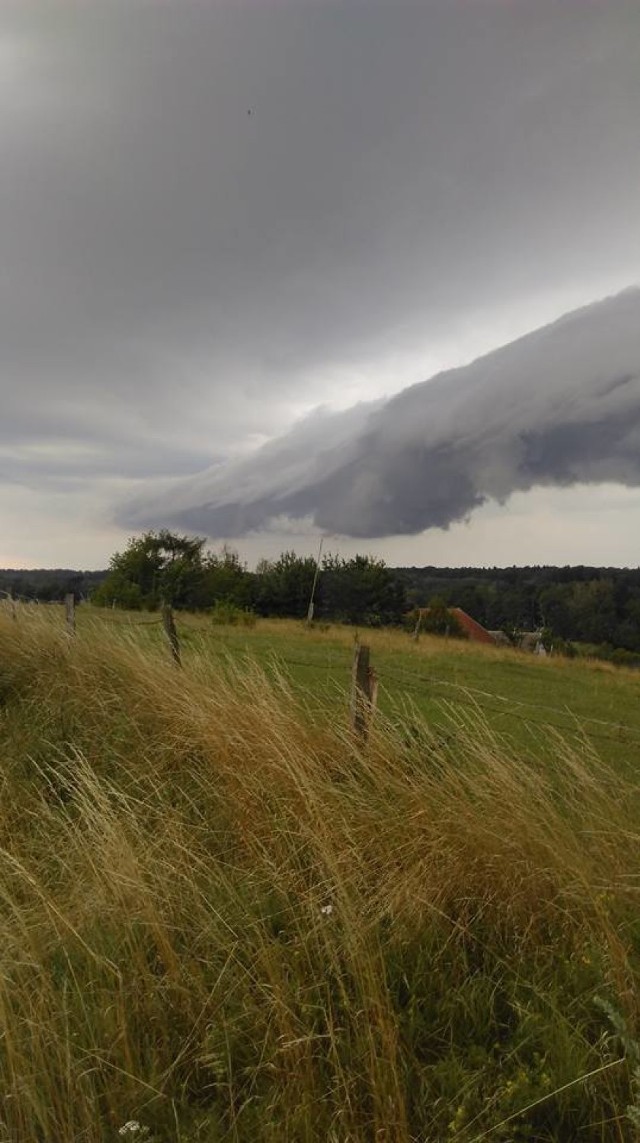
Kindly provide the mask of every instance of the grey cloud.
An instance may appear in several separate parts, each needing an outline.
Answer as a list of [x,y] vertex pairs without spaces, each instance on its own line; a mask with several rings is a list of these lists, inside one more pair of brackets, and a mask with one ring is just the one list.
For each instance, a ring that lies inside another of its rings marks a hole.
[[132,480],[174,478],[182,474],[191,474],[195,466],[209,464],[211,456],[188,449],[170,449],[162,442],[157,442],[154,448],[149,441],[144,449],[137,442],[125,446],[121,440],[110,449],[102,439],[91,443],[88,437],[79,447],[76,440],[59,439],[55,448],[48,448],[44,442],[40,445],[34,443],[24,446],[0,447],[0,478],[34,487],[75,477],[86,481],[87,468],[91,470],[92,481],[107,476],[116,476]]
[[[0,272],[0,437],[29,443],[49,434],[104,444],[118,466],[139,442],[139,475],[159,471],[145,438],[168,441],[164,470],[193,471],[257,433],[275,434],[296,405],[323,401],[322,382],[309,394],[307,377],[398,348],[420,347],[459,328],[479,304],[498,308],[512,298],[613,274],[633,280],[640,264],[637,188],[640,183],[640,73],[636,64],[640,14],[637,3],[536,0],[536,4],[457,0],[240,3],[194,0],[149,5],[138,0],[23,1],[0,8],[0,38],[14,63],[0,100],[2,268]],[[436,463],[450,485],[458,460],[443,448]],[[471,493],[461,485],[457,495],[461,508]]]
[[317,414],[249,458],[185,481],[164,493],[161,504],[151,496],[123,508],[120,522],[139,525],[170,521],[215,536],[233,537],[266,527],[275,517],[310,518],[318,529],[354,537],[377,537],[447,527],[490,499],[504,501],[513,493],[539,486],[612,482],[640,486],[640,289],[633,289],[582,309],[471,364],[412,387],[380,406],[362,406],[341,415]]

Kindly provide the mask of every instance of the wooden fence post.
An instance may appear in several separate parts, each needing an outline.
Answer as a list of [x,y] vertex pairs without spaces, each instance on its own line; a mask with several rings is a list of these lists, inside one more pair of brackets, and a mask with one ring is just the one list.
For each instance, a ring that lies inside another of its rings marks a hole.
[[71,637],[75,636],[76,630],[75,605],[75,597],[73,593],[69,593],[65,595],[65,613],[67,634]]
[[366,645],[355,642],[352,677],[350,723],[352,731],[361,742],[366,742],[369,732],[371,720],[377,699],[377,691],[378,687],[377,678],[370,666],[370,648]]
[[169,645],[173,659],[177,666],[181,666],[181,657],[179,639],[174,619],[171,605],[162,603],[162,620],[164,629]]

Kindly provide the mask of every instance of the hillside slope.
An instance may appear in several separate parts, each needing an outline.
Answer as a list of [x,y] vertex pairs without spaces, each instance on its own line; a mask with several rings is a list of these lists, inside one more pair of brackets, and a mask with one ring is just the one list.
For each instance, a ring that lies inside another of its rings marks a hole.
[[124,1132],[168,1143],[309,1141],[472,1143],[481,1139],[631,1143],[635,1130],[625,1111],[638,1095],[633,1081],[640,978],[640,939],[636,921],[640,828],[635,779],[599,761],[588,745],[549,738],[544,760],[495,736],[473,706],[435,734],[411,712],[396,730],[380,720],[365,751],[333,720],[311,721],[280,678],[269,681],[250,658],[229,657],[215,665],[194,645],[181,673],[136,630],[87,626],[71,644],[49,608],[0,618],[1,933],[0,1020],[1,1137],[106,1143]]

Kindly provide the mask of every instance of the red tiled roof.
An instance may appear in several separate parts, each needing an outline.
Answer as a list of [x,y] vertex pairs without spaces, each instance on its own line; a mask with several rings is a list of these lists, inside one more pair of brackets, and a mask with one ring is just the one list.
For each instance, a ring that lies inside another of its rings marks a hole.
[[460,626],[467,635],[470,640],[487,644],[495,645],[495,640],[487,630],[460,608],[454,607],[449,609],[456,618]]

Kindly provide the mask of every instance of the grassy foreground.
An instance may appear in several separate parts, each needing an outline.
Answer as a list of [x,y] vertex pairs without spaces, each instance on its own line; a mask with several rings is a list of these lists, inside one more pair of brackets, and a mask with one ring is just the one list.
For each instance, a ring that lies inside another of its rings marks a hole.
[[352,744],[340,718],[310,717],[285,680],[243,659],[236,668],[193,646],[181,673],[172,667],[163,648],[102,624],[70,644],[56,623],[33,614],[0,617],[0,1079],[1,1141],[115,1141],[128,1121],[142,1125],[126,1133],[156,1143],[230,1140],[389,1143],[497,1140],[636,1140],[640,1118],[638,977],[640,969],[640,806],[633,765],[640,749],[627,745],[625,767],[602,761],[588,742],[547,729],[543,752],[503,739],[472,704],[454,708],[433,730],[413,717],[409,728],[379,717],[365,753]]

